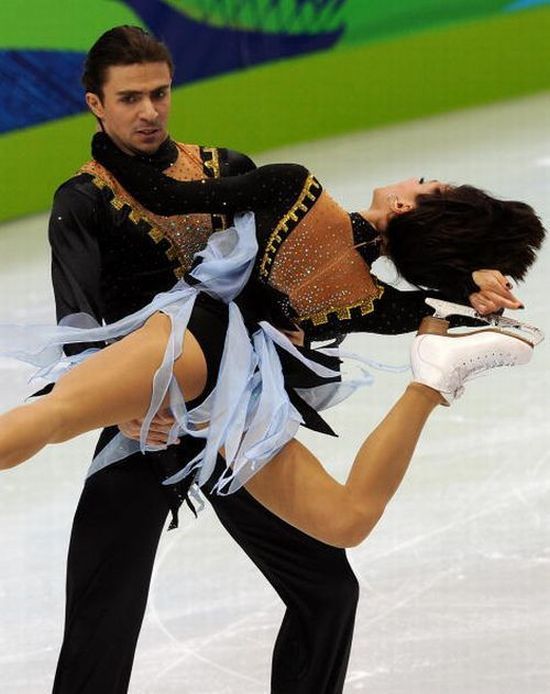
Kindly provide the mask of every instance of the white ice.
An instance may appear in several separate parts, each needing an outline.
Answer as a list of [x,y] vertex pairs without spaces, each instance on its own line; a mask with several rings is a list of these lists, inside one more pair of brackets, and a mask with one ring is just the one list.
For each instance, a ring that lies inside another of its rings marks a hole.
[[[550,692],[550,431],[548,422],[549,358],[547,341],[539,347],[530,366],[493,374],[470,385],[464,397],[449,410],[441,407],[430,423],[406,479],[371,538],[349,554],[362,588],[346,693],[393,694],[541,694]],[[208,510],[196,521],[183,512],[180,531],[163,534],[130,688],[131,694],[262,694],[268,692],[270,652],[284,608],[274,593]],[[299,161],[308,165],[348,209],[366,208],[374,186],[415,175],[476,184],[504,197],[527,200],[550,223],[550,94],[265,153],[260,161]],[[31,462],[0,476],[0,692],[8,694],[44,694],[50,688],[62,632],[65,558],[72,516],[97,435],[91,434],[62,446],[48,448]],[[45,215],[6,224],[0,231],[0,322],[53,320]],[[337,441],[305,433],[301,435],[338,478],[342,479],[360,442],[401,392],[408,375],[377,374],[375,384],[332,412],[329,420],[341,435]],[[527,307],[522,317],[549,332],[550,249],[547,245],[526,284],[516,288]],[[410,337],[350,337],[348,346],[387,363],[406,363]],[[0,362],[0,407],[16,405],[30,390],[25,381],[30,371],[5,359]]]

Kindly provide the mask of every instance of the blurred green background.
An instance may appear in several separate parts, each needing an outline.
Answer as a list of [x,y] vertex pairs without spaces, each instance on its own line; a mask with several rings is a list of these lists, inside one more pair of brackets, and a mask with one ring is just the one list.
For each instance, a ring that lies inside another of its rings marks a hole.
[[[85,111],[77,77],[85,51],[104,30],[122,23],[138,24],[163,37],[163,20],[174,34],[175,18],[181,21],[181,43],[195,59],[188,72],[185,54],[177,56],[179,82],[174,91],[171,132],[178,140],[223,145],[253,153],[288,143],[311,140],[550,89],[550,4],[538,1],[468,0],[414,0],[389,3],[385,0],[268,0],[217,1],[181,0],[118,2],[111,0],[89,1],[4,0],[0,12],[0,108],[2,177],[0,191],[0,221],[47,209],[55,188],[89,157],[89,139],[95,123]],[[44,111],[33,107],[44,102]]]

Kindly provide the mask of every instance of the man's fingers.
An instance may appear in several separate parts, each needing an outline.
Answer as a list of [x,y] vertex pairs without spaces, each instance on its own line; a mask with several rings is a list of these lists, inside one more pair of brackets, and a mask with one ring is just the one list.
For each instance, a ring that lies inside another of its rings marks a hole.
[[[146,441],[148,445],[165,445],[175,420],[168,410],[157,413],[153,419],[149,428]],[[136,419],[119,425],[119,430],[128,438],[139,441],[143,419]]]
[[173,423],[175,420],[169,409],[165,409],[158,412],[153,418],[153,422],[157,421],[167,423]]
[[173,416],[169,415],[162,415],[158,414],[153,418],[152,423],[152,424],[161,425],[167,425],[169,426],[175,423],[175,419]]
[[166,425],[156,424],[152,422],[148,432],[160,435],[168,435],[172,428],[170,425]]
[[139,438],[140,426],[139,426],[132,422],[125,422],[127,423],[120,424],[118,428],[123,434],[129,438]]
[[[164,431],[168,432],[176,420],[170,415],[158,414],[151,420],[150,430],[153,431],[164,432]],[[119,425],[119,428],[131,431],[140,430],[143,423],[143,419],[134,419]]]
[[[155,433],[149,432],[146,441],[147,445],[166,445],[168,439],[168,435],[164,433]],[[127,438],[138,441],[140,440],[140,429],[134,429],[130,431],[126,429],[121,429],[119,428]],[[176,443],[180,441],[178,439]]]
[[147,437],[147,443],[149,444],[162,445],[166,445],[167,443],[167,436],[152,435]]
[[300,346],[304,346],[305,335],[304,330],[298,329],[294,331],[290,330],[282,330],[283,334],[294,344]]

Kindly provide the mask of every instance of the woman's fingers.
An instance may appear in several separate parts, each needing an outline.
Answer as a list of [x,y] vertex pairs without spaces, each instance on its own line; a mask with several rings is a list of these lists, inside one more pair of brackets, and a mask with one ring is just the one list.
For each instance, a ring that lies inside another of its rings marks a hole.
[[500,292],[487,291],[483,291],[470,295],[470,303],[480,314],[484,315],[488,313],[492,313],[506,308],[514,310],[523,308],[523,304],[516,297],[512,296],[504,295]]
[[487,293],[495,295],[499,297],[504,300],[514,302],[517,304],[522,304],[519,300],[512,292],[510,288],[511,285],[507,282],[506,278],[504,278],[505,284],[499,281],[495,281],[493,284],[482,289],[482,293]]
[[489,269],[482,269],[472,273],[473,279],[480,291],[471,295],[470,300],[473,307],[482,315],[504,309],[514,309],[523,308],[523,303],[511,292],[512,284],[500,271]]
[[472,273],[472,278],[481,291],[488,290],[509,292],[514,287],[510,280],[499,271],[495,270],[479,270]]

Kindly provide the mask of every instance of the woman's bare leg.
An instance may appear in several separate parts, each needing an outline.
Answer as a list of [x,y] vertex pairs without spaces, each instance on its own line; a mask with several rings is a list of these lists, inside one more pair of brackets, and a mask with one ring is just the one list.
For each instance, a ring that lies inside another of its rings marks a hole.
[[386,506],[399,486],[408,467],[421,432],[431,412],[443,400],[438,392],[424,385],[412,383],[383,420],[367,438],[359,449],[345,485],[340,484],[330,476],[311,452],[296,440],[291,441],[273,460],[250,479],[245,487],[260,503],[292,525],[321,541],[339,547],[350,547],[358,544],[369,534],[380,518]]
[[[32,456],[48,443],[58,443],[93,429],[101,428],[145,416],[151,397],[153,376],[162,360],[170,331],[170,321],[165,315],[155,314],[138,330],[86,360],[61,379],[50,394],[33,403],[16,408],[0,416],[0,469],[15,466]],[[186,332],[181,357],[175,362],[174,372],[187,400],[200,396],[206,384],[206,363],[202,352],[192,333]]]

